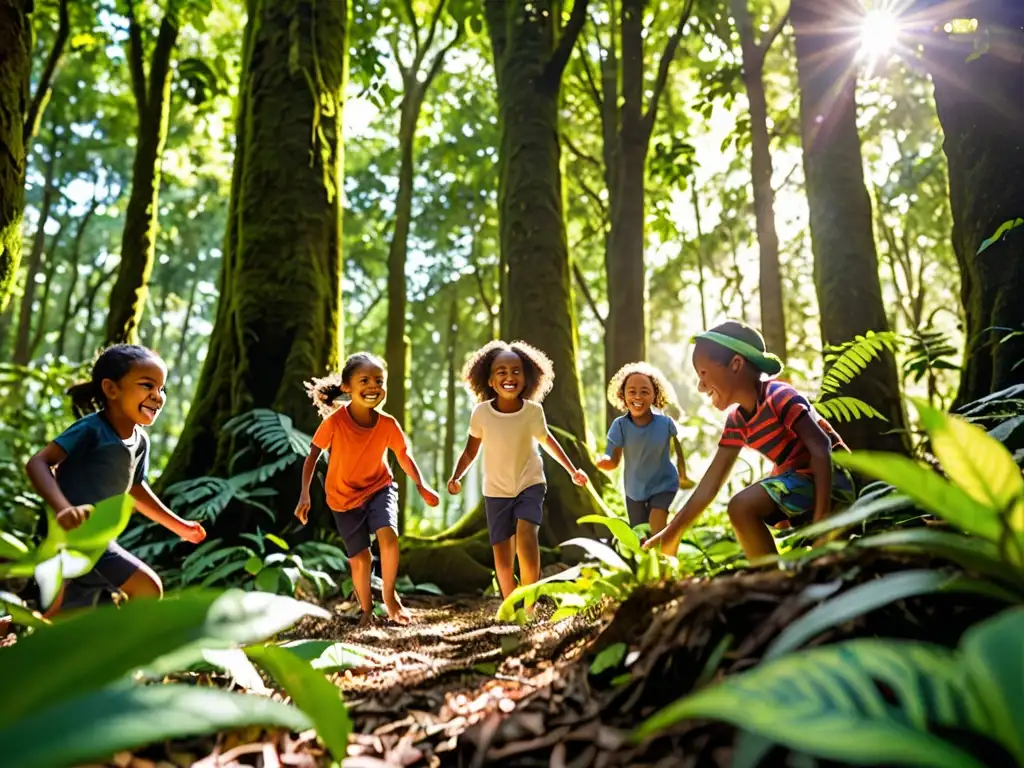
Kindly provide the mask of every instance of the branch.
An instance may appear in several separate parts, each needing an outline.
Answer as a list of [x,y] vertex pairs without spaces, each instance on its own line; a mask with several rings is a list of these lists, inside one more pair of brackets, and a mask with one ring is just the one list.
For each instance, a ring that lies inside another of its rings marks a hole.
[[586,282],[585,276],[582,273],[577,263],[574,260],[572,265],[574,278],[591,310],[603,329],[607,328],[605,319],[601,314]]
[[40,77],[37,87],[27,111],[23,126],[23,141],[26,145],[38,132],[43,111],[51,96],[54,77],[57,68],[62,58],[65,45],[70,33],[70,26],[67,0],[60,0],[59,7],[59,22],[57,34]]
[[397,66],[403,79],[403,83],[409,80],[411,69],[404,64],[400,55],[398,40],[398,31],[396,29],[394,34],[388,37],[388,42],[393,54]]
[[142,33],[135,15],[134,0],[127,0],[127,15],[129,22],[128,60],[131,76],[131,84],[136,103],[137,111],[140,117],[146,112],[147,101],[146,92],[146,78],[143,59],[143,46]]
[[[412,0],[403,0],[403,6],[408,16],[409,23],[412,27],[414,35],[414,39],[417,47],[417,51],[419,50],[420,40],[419,42],[420,29],[416,15],[414,11]],[[442,5],[445,0],[441,0]]]
[[447,56],[454,47],[462,40],[463,32],[463,26],[459,25],[452,40],[439,51],[432,62],[427,74],[423,83],[424,94],[441,70]]
[[583,151],[563,132],[560,137],[561,139],[574,156],[591,164],[603,173],[604,167],[598,159],[588,153]]
[[789,184],[798,168],[801,166],[801,162],[796,162],[792,167],[785,178],[783,180],[777,187],[773,189],[773,194],[777,194]]
[[[431,20],[426,39],[420,48],[417,31],[417,49],[413,67],[413,71],[418,71],[424,59],[432,44],[441,21],[442,15],[446,6],[447,0],[438,0],[438,3],[434,10]],[[459,24],[459,33],[463,27]]]
[[587,19],[587,13],[589,0],[575,0],[570,17],[562,31],[558,46],[545,67],[542,77],[543,81],[550,86],[559,83],[569,59]]
[[[177,15],[169,7],[161,23],[152,56],[149,76],[148,93],[146,102],[148,115],[149,109],[159,106],[161,110],[165,109],[168,101],[168,90],[170,79],[170,62],[176,43],[179,29]],[[159,123],[160,113],[149,117]]]
[[760,58],[762,62],[777,38],[781,33],[789,19],[789,8],[787,7],[786,11],[782,14],[762,40],[756,45]]
[[586,55],[581,55],[580,59],[590,91],[595,103],[599,110],[603,111],[603,101],[600,90],[598,88],[588,59]]
[[667,82],[670,66],[682,37],[684,28],[689,19],[695,0],[688,0],[683,8],[677,28],[667,41],[661,57],[655,83],[653,87],[651,99],[647,111],[642,120],[649,136],[653,128],[660,98]]

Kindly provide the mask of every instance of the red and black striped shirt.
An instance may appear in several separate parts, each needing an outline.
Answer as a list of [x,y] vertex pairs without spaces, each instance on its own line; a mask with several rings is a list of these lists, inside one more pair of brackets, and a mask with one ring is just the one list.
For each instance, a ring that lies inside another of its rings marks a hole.
[[750,447],[772,461],[775,466],[772,475],[791,471],[810,472],[810,452],[793,428],[797,420],[805,414],[810,414],[830,439],[833,450],[847,448],[833,427],[816,413],[806,398],[790,385],[777,380],[761,381],[755,413],[748,415],[738,405],[730,411],[719,445],[726,447]]

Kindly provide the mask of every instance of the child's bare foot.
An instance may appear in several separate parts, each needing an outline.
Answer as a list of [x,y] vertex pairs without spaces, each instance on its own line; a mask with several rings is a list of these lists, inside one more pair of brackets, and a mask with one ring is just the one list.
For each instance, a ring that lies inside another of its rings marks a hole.
[[374,617],[372,607],[370,610],[362,612],[357,625],[357,628],[366,628],[372,626]]
[[391,601],[385,601],[386,608],[390,620],[398,624],[405,625],[409,624],[412,619],[411,615],[396,596]]

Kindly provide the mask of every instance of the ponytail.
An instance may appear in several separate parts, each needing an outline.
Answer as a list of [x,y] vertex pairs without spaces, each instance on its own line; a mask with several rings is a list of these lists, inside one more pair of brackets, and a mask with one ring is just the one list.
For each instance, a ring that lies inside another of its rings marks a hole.
[[103,349],[92,366],[91,379],[72,385],[66,392],[71,400],[73,412],[78,419],[91,413],[103,410],[106,405],[106,399],[102,387],[103,380],[110,379],[116,382],[125,376],[138,361],[146,359],[160,359],[153,351],[138,345],[118,344]]
[[77,383],[68,388],[67,393],[71,400],[73,412],[76,418],[82,418],[89,414],[103,409],[105,402],[101,381],[89,380]]

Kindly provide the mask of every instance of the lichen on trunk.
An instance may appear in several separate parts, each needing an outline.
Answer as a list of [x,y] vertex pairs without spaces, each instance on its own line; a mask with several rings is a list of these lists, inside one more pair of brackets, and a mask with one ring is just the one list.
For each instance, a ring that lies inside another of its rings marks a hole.
[[[791,20],[795,31],[804,163],[815,277],[823,343],[837,346],[869,331],[887,331],[888,321],[882,299],[870,201],[864,179],[860,140],[857,129],[855,92],[856,80],[855,47],[847,38],[850,32],[835,20],[857,11],[855,0],[796,0],[791,7]],[[863,419],[841,425],[840,432],[852,448],[905,452],[904,417],[894,357],[885,351],[863,373],[841,389],[841,394],[865,400],[889,420]]]
[[343,2],[319,4],[306,0],[250,0],[243,54],[243,69],[236,115],[236,152],[215,326],[188,420],[161,484],[192,477],[225,473],[234,446],[221,429],[227,419],[256,407],[270,408],[289,415],[300,429],[312,432],[320,421],[303,388],[303,381],[338,367],[341,343],[341,268],[342,108],[347,69],[348,5]]

